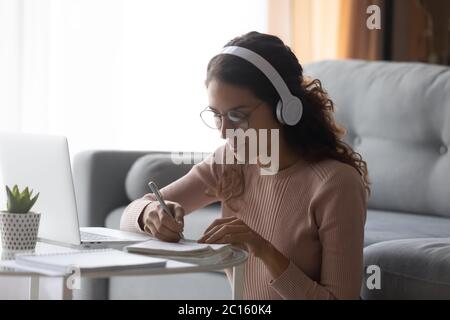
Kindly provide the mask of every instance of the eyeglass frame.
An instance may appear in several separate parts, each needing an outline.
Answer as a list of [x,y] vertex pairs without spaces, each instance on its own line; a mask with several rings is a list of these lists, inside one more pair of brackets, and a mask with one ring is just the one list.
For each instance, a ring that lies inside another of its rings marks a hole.
[[[209,106],[208,106],[203,110],[200,113],[200,119],[201,117],[203,123],[208,127],[212,129],[219,130],[222,128],[223,124],[223,117],[226,116],[229,121],[235,129],[239,128],[239,124],[245,121],[247,121],[247,125],[245,129],[248,129],[249,125],[248,121],[251,116],[255,110],[259,108],[264,102],[265,101],[260,101],[249,113],[245,113],[240,111],[234,110],[235,109],[240,108],[238,107],[234,108],[228,111],[224,114],[221,113],[214,110]],[[221,125],[219,129],[217,126],[214,128],[208,125],[203,118],[202,115],[206,110],[215,114],[215,116],[220,116]],[[241,120],[235,125],[234,126],[235,122],[231,120],[229,114],[231,112],[236,112],[241,113],[246,116]]]

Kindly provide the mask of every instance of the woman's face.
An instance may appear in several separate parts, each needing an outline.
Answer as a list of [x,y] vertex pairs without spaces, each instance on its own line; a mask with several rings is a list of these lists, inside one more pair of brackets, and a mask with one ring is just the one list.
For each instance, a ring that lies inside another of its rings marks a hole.
[[[259,129],[267,129],[270,134],[270,129],[280,129],[279,123],[273,118],[271,107],[266,103],[259,99],[248,89],[228,84],[218,80],[213,79],[209,84],[207,88],[208,93],[209,107],[212,110],[223,115],[232,110],[238,111],[247,117],[244,123],[244,131],[251,129],[255,129],[258,145],[259,143]],[[226,140],[235,154],[238,146],[234,146],[234,139],[227,139],[226,129],[237,129],[240,127],[232,123],[226,116],[222,116],[222,124],[220,130],[221,138]],[[248,145],[249,139],[245,139],[245,149],[248,155]],[[270,136],[267,139],[269,151],[270,149]]]

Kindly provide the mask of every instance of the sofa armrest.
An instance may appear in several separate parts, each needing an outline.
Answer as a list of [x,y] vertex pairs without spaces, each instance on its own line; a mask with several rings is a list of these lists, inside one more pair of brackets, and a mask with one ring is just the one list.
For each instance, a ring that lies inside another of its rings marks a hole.
[[160,154],[169,154],[169,152],[153,151],[118,151],[95,150],[91,151],[85,151],[76,155],[73,162],[74,183],[80,226],[84,227],[103,226],[106,216],[114,209],[118,207],[128,205],[130,201],[127,196],[125,190],[125,179],[128,172],[133,163],[140,157],[144,155],[157,153]]

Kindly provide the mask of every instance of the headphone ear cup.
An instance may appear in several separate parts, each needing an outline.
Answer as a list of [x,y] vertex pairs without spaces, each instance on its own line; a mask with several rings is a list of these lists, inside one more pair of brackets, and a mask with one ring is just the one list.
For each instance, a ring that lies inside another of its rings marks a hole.
[[281,124],[285,124],[285,123],[283,119],[282,112],[283,114],[283,104],[281,99],[280,99],[277,104],[276,111],[276,115],[278,120]]
[[294,126],[299,122],[302,116],[303,112],[303,105],[301,100],[297,97],[293,97],[286,106],[284,105],[281,99],[277,102],[276,112],[277,118],[280,123],[284,125]]
[[283,121],[286,125],[293,126],[299,123],[303,113],[303,105],[301,100],[297,97],[293,96],[291,100],[286,104],[283,104],[281,111],[281,116],[283,120]]

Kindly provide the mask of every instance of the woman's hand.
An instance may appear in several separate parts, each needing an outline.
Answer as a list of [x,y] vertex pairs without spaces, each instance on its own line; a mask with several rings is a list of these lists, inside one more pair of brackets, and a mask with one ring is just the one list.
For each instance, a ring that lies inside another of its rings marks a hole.
[[206,230],[203,236],[197,241],[201,243],[230,243],[246,250],[251,254],[261,259],[266,266],[273,279],[277,278],[285,271],[288,266],[290,261],[268,241],[250,228],[241,220],[235,217],[230,217],[228,218],[216,219]]
[[144,231],[152,235],[158,239],[169,242],[178,242],[180,239],[180,233],[183,232],[184,226],[184,216],[185,212],[181,205],[178,203],[170,201],[165,201],[168,208],[175,214],[175,218],[166,213],[161,206],[158,201],[154,201],[147,205],[142,214],[140,224]]
[[241,220],[235,217],[216,219],[205,231],[203,236],[197,241],[201,243],[230,243],[246,250],[257,257],[261,257],[263,252],[267,249],[270,243],[249,227]]

